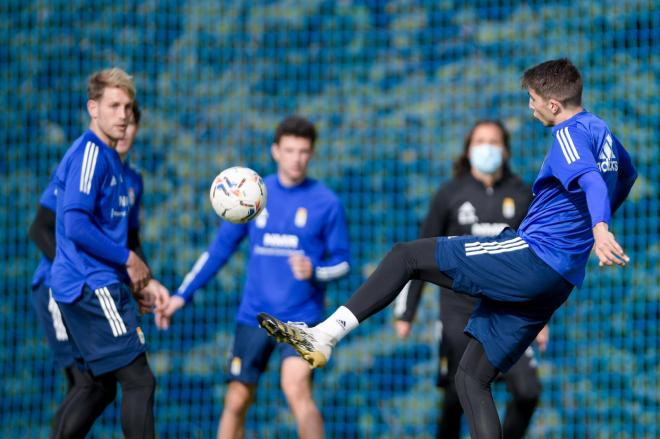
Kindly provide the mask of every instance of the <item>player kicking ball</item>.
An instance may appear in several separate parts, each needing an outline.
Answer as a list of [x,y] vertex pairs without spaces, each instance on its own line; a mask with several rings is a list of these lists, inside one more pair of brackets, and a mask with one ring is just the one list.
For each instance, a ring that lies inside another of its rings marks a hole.
[[497,237],[481,238],[472,236],[431,238],[396,244],[365,283],[325,321],[311,328],[282,322],[262,312],[258,317],[259,324],[271,335],[292,345],[312,367],[321,367],[326,364],[336,343],[366,319],[390,304],[409,279],[419,279],[482,299],[464,329],[471,339],[461,359],[455,378],[456,389],[473,438],[500,438],[503,432],[489,386],[499,372],[506,372],[518,359],[574,288],[582,285],[589,256],[593,248],[601,266],[626,265],[630,260],[609,230],[610,215],[620,207],[635,182],[637,174],[625,149],[603,121],[581,107],[582,79],[577,68],[567,58],[544,62],[524,72],[521,85],[529,93],[529,106],[535,118],[548,127],[552,127],[553,143],[546,155],[533,187],[534,199],[518,231],[506,229]]

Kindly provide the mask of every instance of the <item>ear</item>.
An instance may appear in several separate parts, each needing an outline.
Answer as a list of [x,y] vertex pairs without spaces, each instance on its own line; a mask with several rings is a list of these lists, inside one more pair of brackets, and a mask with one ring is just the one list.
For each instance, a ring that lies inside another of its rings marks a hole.
[[549,105],[550,109],[554,115],[556,115],[561,112],[563,108],[562,104],[557,100],[552,98],[549,101]]
[[271,155],[275,162],[278,162],[279,160],[279,146],[277,143],[273,143],[271,146]]
[[96,119],[98,115],[98,105],[97,101],[91,99],[87,101],[87,109],[88,113],[92,119]]

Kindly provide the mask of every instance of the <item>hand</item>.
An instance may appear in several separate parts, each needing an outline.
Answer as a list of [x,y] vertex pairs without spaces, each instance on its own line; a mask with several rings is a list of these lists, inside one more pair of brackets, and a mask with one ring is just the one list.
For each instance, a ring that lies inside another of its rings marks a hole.
[[184,299],[176,295],[172,295],[169,299],[167,303],[161,308],[156,310],[156,324],[158,328],[164,330],[168,329],[171,321],[171,318],[176,311],[183,307],[185,303]]
[[138,293],[145,288],[151,278],[151,274],[149,269],[136,253],[131,250],[126,264],[127,272],[131,282],[131,287],[133,294]]
[[624,252],[622,248],[618,243],[611,232],[609,232],[607,223],[601,222],[594,226],[592,230],[595,242],[593,248],[599,260],[599,266],[602,267],[606,265],[609,266],[616,264],[625,267],[630,259]]
[[301,254],[291,254],[288,261],[294,276],[297,280],[307,280],[312,278],[313,270],[311,261],[308,257]]
[[548,342],[549,340],[549,328],[546,324],[542,329],[536,337],[535,341],[536,341],[539,351],[542,353],[546,351]]
[[400,339],[405,339],[409,336],[411,332],[412,326],[411,322],[409,322],[401,320],[396,320],[394,324],[397,335]]
[[170,297],[168,289],[161,284],[158,280],[152,278],[144,289],[140,293],[134,294],[134,296],[140,305],[140,310],[143,314],[145,313],[144,308],[148,307],[147,312],[162,310],[167,303]]
[[152,291],[148,290],[146,286],[144,289],[137,293],[133,292],[131,293],[138,304],[139,311],[141,315],[149,313],[153,311],[155,304],[155,296]]

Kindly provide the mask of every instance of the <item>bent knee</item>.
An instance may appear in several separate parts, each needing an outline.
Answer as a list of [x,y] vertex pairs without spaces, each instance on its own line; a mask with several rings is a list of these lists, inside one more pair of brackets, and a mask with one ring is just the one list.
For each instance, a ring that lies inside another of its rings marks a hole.
[[468,382],[471,378],[465,373],[464,368],[458,367],[456,372],[454,376],[454,387],[457,395],[460,397],[465,394],[467,390]]
[[298,383],[282,383],[281,387],[283,392],[285,396],[288,401],[294,403],[298,401],[303,401],[307,402],[312,400],[312,395],[310,386],[308,384]]
[[254,392],[253,387],[232,380],[229,384],[224,401],[224,411],[233,415],[242,416],[246,413],[252,401]]
[[412,249],[413,247],[410,242],[399,242],[394,244],[390,252],[390,255],[399,258],[403,260],[407,263],[414,257],[414,253]]
[[138,375],[134,375],[120,381],[121,386],[123,391],[129,390],[140,389],[143,391],[149,391],[153,393],[156,387],[156,381],[154,376],[150,369],[147,369]]
[[94,396],[105,402],[105,404],[109,404],[115,400],[117,393],[117,386],[115,381],[109,382],[99,383],[93,387],[94,391]]

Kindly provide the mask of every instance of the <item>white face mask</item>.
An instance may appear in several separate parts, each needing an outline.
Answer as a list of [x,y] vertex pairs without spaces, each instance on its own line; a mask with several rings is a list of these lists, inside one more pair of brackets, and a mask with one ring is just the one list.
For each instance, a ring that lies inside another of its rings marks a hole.
[[490,144],[479,144],[471,147],[469,157],[470,164],[480,172],[486,174],[494,174],[501,168],[503,161],[503,149],[502,147]]

